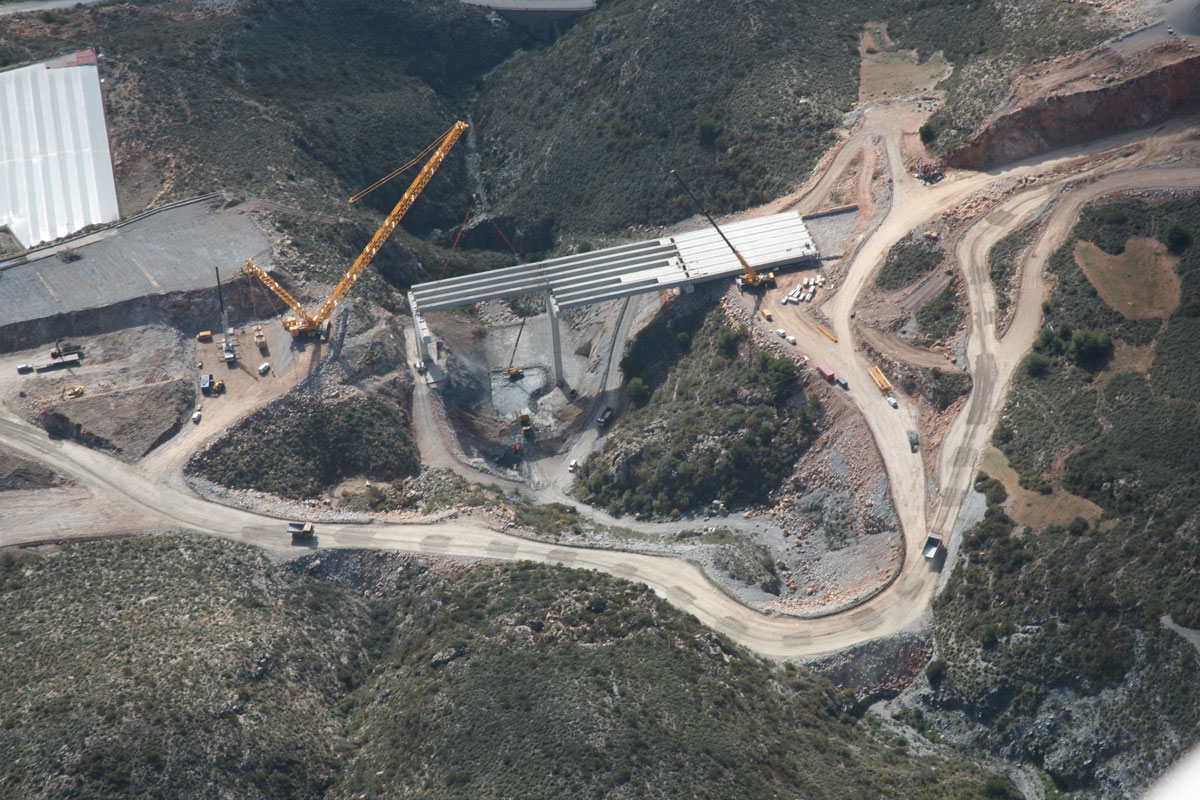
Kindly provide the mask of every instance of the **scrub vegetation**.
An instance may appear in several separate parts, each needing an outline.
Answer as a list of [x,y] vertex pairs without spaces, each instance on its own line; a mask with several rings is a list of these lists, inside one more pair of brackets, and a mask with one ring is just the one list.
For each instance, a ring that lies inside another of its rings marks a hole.
[[[1132,774],[1148,781],[1195,739],[1200,717],[1200,692],[1191,678],[1199,666],[1195,647],[1161,623],[1165,615],[1184,627],[1200,628],[1199,556],[1200,394],[1194,347],[1200,292],[1200,248],[1189,245],[1178,252],[1183,301],[1167,320],[1129,320],[1106,305],[1074,260],[1075,241],[1070,241],[1051,257],[1056,284],[1045,310],[1045,326],[1015,383],[994,440],[1016,470],[1023,487],[1048,494],[1060,487],[1093,503],[1103,511],[1098,522],[1079,517],[1066,524],[1019,528],[1004,511],[1005,490],[1000,482],[981,474],[976,486],[990,499],[986,519],[964,536],[959,562],[936,606],[939,649],[949,668],[936,698],[945,707],[965,708],[988,725],[986,737],[998,748],[1042,765],[1063,788],[1096,790],[1107,758],[1138,765]],[[1120,201],[1085,210],[1074,236],[1116,256],[1130,238],[1175,229],[1200,230],[1200,199],[1157,201]],[[1114,341],[1139,347],[1156,341],[1150,372],[1105,370]],[[1070,706],[1073,730],[1063,742],[1062,713]],[[1083,753],[1103,754],[1094,764]]]
[[626,377],[646,387],[640,406],[637,401],[615,424],[613,436],[580,467],[575,494],[614,513],[629,513],[661,517],[720,501],[731,507],[764,502],[814,440],[821,409],[815,395],[806,399],[800,389],[800,376],[794,361],[758,350],[744,331],[729,328],[719,310],[677,318],[661,317],[643,330],[629,345],[620,365]]
[[296,397],[275,403],[245,418],[210,448],[196,455],[187,469],[226,487],[255,489],[291,498],[313,497],[346,478],[362,476],[375,481],[391,482],[418,472],[418,457],[409,432],[407,414],[379,398],[359,397],[343,402],[328,404]]
[[0,659],[6,679],[0,698],[0,791],[7,797],[72,796],[96,798],[195,797],[229,794],[244,798],[467,797],[751,798],[774,797],[988,798],[1011,784],[951,754],[922,747],[917,753],[870,717],[859,718],[851,699],[815,673],[762,660],[727,643],[640,586],[586,572],[522,564],[433,571],[419,562],[389,554],[322,553],[284,569],[245,545],[191,537],[161,537],[67,546],[51,553],[0,557]]
[[894,245],[889,252],[882,267],[876,277],[875,283],[882,290],[889,291],[902,288],[927,275],[944,261],[945,255],[937,245],[925,240],[905,239]]

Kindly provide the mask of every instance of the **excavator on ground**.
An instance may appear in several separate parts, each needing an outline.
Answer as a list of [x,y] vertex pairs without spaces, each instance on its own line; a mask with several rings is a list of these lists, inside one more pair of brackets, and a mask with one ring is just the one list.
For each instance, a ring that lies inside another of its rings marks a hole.
[[709,223],[713,227],[733,253],[743,269],[743,275],[738,278],[738,286],[743,289],[748,287],[754,289],[763,288],[777,285],[774,272],[761,273],[754,269],[730,241],[682,178],[674,169],[669,172],[675,178],[691,199],[696,208],[703,214]]
[[270,289],[294,311],[296,316],[282,319],[283,327],[294,336],[311,335],[324,329],[336,307],[347,295],[438,169],[454,145],[469,126],[464,122],[458,121],[412,160],[349,199],[351,203],[356,202],[415,164],[428,153],[432,154],[407,190],[327,299],[315,313],[309,313],[297,299],[251,260],[247,260],[246,270]]

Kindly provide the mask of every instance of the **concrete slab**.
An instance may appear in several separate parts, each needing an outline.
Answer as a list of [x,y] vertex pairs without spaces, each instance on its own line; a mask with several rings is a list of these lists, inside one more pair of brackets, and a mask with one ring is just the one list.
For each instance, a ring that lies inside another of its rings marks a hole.
[[241,270],[247,257],[253,256],[265,267],[263,252],[269,251],[269,242],[250,219],[238,209],[220,210],[217,198],[146,213],[133,220],[82,239],[66,248],[52,248],[0,263],[0,326],[81,310],[99,308],[146,295],[208,288],[216,285],[214,267],[220,268],[223,278],[231,279]]

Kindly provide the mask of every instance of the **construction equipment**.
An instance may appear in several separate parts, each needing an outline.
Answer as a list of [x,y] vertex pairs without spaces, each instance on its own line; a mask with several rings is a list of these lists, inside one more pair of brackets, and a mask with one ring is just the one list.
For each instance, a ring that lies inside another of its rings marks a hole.
[[527,315],[523,315],[516,340],[507,370],[507,374],[509,379],[514,381],[523,378],[523,369],[519,368],[513,366],[519,343]]
[[689,196],[695,205],[706,218],[735,256],[743,269],[743,274],[738,280],[738,287],[760,288],[775,285],[776,281],[774,272],[759,273],[755,270],[732,244],[702,205],[699,200],[674,169],[669,173],[673,175]]
[[313,523],[309,522],[304,523],[298,522],[288,522],[287,532],[291,535],[292,543],[310,541],[315,535]]
[[228,362],[236,361],[238,357],[232,332],[229,324],[227,311],[223,302],[223,294],[220,282],[219,268],[214,267],[216,274],[218,297],[220,306],[222,323],[222,337],[221,352],[219,357],[221,361]]
[[529,412],[527,411],[521,414],[519,418],[523,435],[527,439],[532,438],[533,433],[533,429]]
[[288,292],[276,281],[249,259],[246,264],[247,271],[257,277],[295,312],[296,316],[284,319],[281,324],[294,336],[318,332],[366,269],[435,173],[464,131],[469,127],[466,123],[459,121],[411,161],[350,199],[352,204],[399,174],[432,150],[433,153],[406,191],[328,298],[315,313],[311,314]]
[[82,396],[85,392],[84,387],[79,385],[65,387],[62,391],[61,396],[63,398],[74,398]]
[[226,385],[224,380],[218,379],[212,385],[212,392],[215,394],[220,394],[225,393]]
[[871,366],[868,371],[871,378],[883,395],[891,395],[894,390],[890,382],[882,372],[878,366]]
[[266,353],[267,349],[265,334],[261,325],[254,325],[252,329],[255,343],[260,353]]
[[75,344],[63,344],[57,341],[55,347],[50,350],[49,356],[55,359],[64,357],[76,353],[82,354],[83,350],[82,346]]

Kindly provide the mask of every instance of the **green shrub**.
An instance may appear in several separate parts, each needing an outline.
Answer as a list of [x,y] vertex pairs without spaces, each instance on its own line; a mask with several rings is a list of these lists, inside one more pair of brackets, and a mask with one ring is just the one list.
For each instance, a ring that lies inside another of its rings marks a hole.
[[1170,252],[1176,254],[1181,253],[1191,245],[1192,241],[1192,237],[1188,230],[1178,223],[1172,223],[1167,229],[1165,234],[1164,241]]
[[937,137],[937,132],[935,128],[927,122],[920,126],[919,131],[919,136],[922,143],[927,145],[933,142]]
[[1024,369],[1029,376],[1035,378],[1040,378],[1046,375],[1052,363],[1048,357],[1039,352],[1035,351],[1026,356],[1023,363]]

